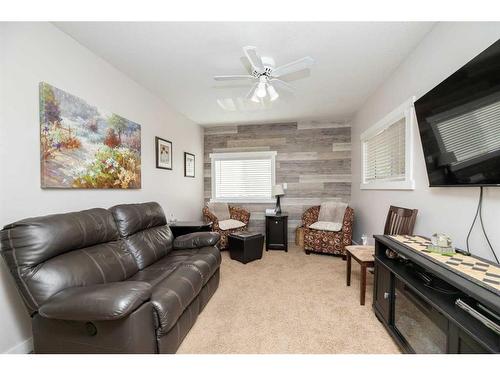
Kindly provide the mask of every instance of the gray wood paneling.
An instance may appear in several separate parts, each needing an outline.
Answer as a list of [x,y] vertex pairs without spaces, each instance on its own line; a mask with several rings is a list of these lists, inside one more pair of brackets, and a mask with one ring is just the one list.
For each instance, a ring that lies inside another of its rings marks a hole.
[[[205,128],[204,146],[204,192],[206,202],[211,198],[211,168],[209,154],[223,152],[264,151],[273,150],[277,151],[276,166],[276,183],[287,183],[288,187],[282,200],[282,209],[289,213],[289,240],[294,242],[295,230],[300,223],[302,214],[308,207],[332,200],[350,201],[351,183],[351,131],[350,124],[330,122],[294,122],[256,125],[230,125]],[[274,204],[238,204],[251,212],[249,230],[264,232],[265,217],[264,212],[266,208],[272,208]]]

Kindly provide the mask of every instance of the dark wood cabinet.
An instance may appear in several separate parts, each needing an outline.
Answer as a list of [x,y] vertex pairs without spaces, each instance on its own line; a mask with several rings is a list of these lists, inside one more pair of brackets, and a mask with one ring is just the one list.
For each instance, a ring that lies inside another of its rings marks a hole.
[[281,250],[288,251],[288,215],[284,213],[280,214],[272,215],[266,215],[266,250]]
[[[474,307],[477,303],[488,307],[494,315],[500,313],[496,307],[500,301],[498,295],[487,290],[478,289],[477,285],[465,279],[435,263],[426,263],[425,258],[413,251],[393,241],[388,236],[375,236],[375,256],[373,302],[374,313],[405,353],[449,353],[453,354],[468,353],[500,353],[500,337],[495,331],[467,312],[457,306],[457,301],[462,300]],[[432,276],[432,282],[422,277],[423,271]],[[400,258],[394,259],[395,252]],[[386,253],[393,254],[389,258]]]
[[385,267],[381,262],[375,261],[374,275],[376,280],[374,284],[374,301],[373,306],[375,310],[378,314],[378,317],[383,320],[386,324],[390,324],[391,302],[391,298],[393,294],[392,290],[391,273],[389,269]]

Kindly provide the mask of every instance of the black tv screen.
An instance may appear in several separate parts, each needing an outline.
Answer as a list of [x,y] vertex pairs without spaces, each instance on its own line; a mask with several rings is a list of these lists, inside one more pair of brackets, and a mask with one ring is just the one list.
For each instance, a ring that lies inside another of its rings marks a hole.
[[500,186],[500,39],[433,89],[416,101],[415,108],[430,186]]

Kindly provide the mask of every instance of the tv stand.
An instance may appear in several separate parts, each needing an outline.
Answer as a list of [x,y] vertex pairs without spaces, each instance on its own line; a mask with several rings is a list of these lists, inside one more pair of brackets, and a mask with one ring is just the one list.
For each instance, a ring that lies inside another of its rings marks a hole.
[[[373,299],[373,309],[375,314],[404,352],[409,353],[500,353],[500,334],[495,329],[498,325],[498,318],[500,314],[500,295],[431,261],[426,257],[387,236],[375,236],[375,277]],[[386,254],[386,250],[392,250],[398,257],[392,260]]]

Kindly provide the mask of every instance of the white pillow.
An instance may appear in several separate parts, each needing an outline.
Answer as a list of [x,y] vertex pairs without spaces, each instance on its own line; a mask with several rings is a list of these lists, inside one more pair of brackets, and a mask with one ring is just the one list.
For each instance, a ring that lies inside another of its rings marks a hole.
[[240,221],[232,219],[227,219],[229,220],[225,220],[219,221],[219,228],[222,230],[227,230],[239,228],[244,227],[246,224]]
[[331,231],[336,232],[341,230],[342,226],[342,224],[337,222],[317,221],[309,226],[310,229],[320,230],[327,231]]

